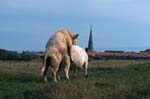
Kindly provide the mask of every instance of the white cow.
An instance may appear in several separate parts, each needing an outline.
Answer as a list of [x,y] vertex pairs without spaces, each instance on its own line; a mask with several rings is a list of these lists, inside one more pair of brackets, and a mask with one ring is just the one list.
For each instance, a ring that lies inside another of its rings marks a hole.
[[88,56],[85,50],[77,45],[72,45],[71,52],[71,57],[73,62],[75,66],[85,70],[85,76],[87,76],[88,62]]

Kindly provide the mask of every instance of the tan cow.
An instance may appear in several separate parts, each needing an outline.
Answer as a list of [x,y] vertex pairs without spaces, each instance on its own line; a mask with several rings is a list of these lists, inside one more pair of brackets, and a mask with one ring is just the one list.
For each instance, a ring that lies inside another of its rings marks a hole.
[[53,36],[51,36],[46,45],[45,55],[44,62],[43,66],[41,70],[41,74],[44,79],[44,81],[48,81],[47,80],[46,74],[49,66],[53,74],[54,80],[56,83],[57,81],[57,73],[59,69],[61,63],[62,61],[65,67],[64,68],[65,74],[67,79],[69,79],[69,75],[68,75],[70,67],[71,57],[71,49],[73,42],[79,35],[77,34],[75,34],[69,31],[68,29],[64,28],[62,29],[58,30],[60,31],[55,32]]

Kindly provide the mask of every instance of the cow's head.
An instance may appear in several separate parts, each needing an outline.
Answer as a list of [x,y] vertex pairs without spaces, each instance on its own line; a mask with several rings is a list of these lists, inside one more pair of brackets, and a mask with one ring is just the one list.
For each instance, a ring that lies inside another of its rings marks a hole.
[[73,34],[72,37],[74,40],[78,38],[79,36],[79,34]]
[[74,45],[78,45],[77,40],[73,40],[72,44]]
[[77,34],[71,33],[72,43],[73,45],[77,45],[77,40],[76,40],[79,36],[79,34]]
[[77,45],[77,41],[76,40],[79,36],[80,35],[69,31],[69,29],[65,28],[61,28],[63,29],[58,30],[64,33],[68,33],[72,41],[73,46],[74,45]]

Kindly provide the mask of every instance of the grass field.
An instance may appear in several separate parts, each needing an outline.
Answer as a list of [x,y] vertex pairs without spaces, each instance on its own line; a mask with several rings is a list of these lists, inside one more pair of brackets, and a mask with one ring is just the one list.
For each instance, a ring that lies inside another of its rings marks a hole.
[[76,72],[70,72],[70,79],[69,81],[65,80],[64,73],[60,73],[62,79],[56,84],[51,79],[51,75],[49,72],[49,82],[46,83],[42,82],[39,76],[39,70],[41,63],[36,61],[28,62],[24,62],[4,61],[0,61],[0,99],[150,99],[150,60],[101,60],[99,61],[93,61],[89,62],[88,78],[84,78],[83,72],[79,70]]

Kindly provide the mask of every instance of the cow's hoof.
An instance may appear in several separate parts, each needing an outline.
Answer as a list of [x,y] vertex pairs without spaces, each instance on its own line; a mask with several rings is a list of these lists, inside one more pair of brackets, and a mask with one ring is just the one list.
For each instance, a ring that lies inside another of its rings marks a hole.
[[69,75],[68,76],[67,74],[66,79],[69,80]]
[[47,77],[44,77],[44,81],[45,83],[48,82]]
[[88,75],[85,75],[85,79],[89,78],[88,77]]
[[53,81],[56,83],[59,81],[55,80]]
[[57,79],[60,80],[61,80],[60,76],[57,76]]
[[68,81],[71,79],[67,78],[65,79]]

